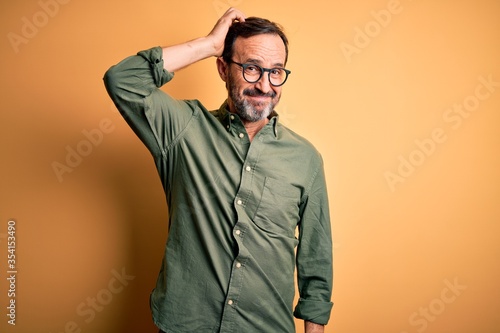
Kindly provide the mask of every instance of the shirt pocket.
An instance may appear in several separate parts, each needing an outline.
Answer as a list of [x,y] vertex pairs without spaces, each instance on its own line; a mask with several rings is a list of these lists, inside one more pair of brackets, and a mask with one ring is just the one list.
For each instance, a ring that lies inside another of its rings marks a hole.
[[267,232],[284,235],[291,237],[295,237],[295,229],[299,221],[299,206],[301,193],[300,189],[284,181],[266,177],[265,180],[260,201],[253,220],[257,226]]

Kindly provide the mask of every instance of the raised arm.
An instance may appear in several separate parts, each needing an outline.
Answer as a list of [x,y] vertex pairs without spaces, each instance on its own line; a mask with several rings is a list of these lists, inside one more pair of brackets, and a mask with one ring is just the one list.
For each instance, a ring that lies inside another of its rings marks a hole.
[[221,17],[208,35],[188,42],[163,48],[157,47],[139,52],[138,54],[127,58],[109,69],[104,76],[104,82],[109,95],[127,122],[148,148],[156,156],[161,156],[165,149],[183,130],[193,115],[192,105],[184,101],[178,101],[158,89],[173,78],[173,72],[210,56],[220,56],[223,50],[225,37],[230,26],[235,20],[244,21],[244,15],[238,10],[231,8]]
[[163,48],[164,68],[170,72],[174,72],[199,61],[213,56],[217,57],[221,55],[224,47],[224,40],[227,34],[229,28],[235,20],[242,22],[245,20],[244,14],[240,11],[234,8],[230,8],[217,22],[213,29],[207,36],[195,39],[184,43]]

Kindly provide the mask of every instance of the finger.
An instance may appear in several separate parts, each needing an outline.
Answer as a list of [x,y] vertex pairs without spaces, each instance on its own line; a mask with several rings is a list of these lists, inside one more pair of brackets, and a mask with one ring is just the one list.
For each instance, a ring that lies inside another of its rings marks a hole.
[[234,22],[235,20],[240,22],[244,22],[246,17],[244,13],[241,11],[233,7],[232,7],[230,8],[229,8],[223,16],[223,17],[226,16],[232,21],[230,22]]

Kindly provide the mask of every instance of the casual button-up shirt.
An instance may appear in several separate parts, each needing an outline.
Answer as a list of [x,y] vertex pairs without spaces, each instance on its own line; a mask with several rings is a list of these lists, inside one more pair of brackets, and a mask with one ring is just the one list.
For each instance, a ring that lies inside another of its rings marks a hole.
[[[330,317],[332,282],[332,245],[327,193],[321,156],[310,143],[280,123],[275,112],[270,117],[270,121],[251,141],[239,116],[229,112],[226,101],[218,110],[208,111],[198,100],[175,100],[159,88],[174,77],[163,68],[162,48],[156,47],[127,58],[107,71],[104,80],[108,92],[125,119],[152,154],[164,189],[169,210],[169,231],[164,258],[155,289],[150,296],[154,323],[165,332],[221,332],[234,333],[273,332],[295,332],[293,316],[325,325]],[[293,310],[295,269],[300,297],[298,303]]]

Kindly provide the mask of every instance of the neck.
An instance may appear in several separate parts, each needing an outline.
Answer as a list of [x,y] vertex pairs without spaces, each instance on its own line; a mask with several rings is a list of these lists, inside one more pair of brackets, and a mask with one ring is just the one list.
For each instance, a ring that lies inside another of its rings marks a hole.
[[256,134],[268,123],[269,123],[269,119],[265,118],[265,119],[258,121],[254,122],[244,121],[243,123],[247,133],[249,137],[249,140],[252,141]]

